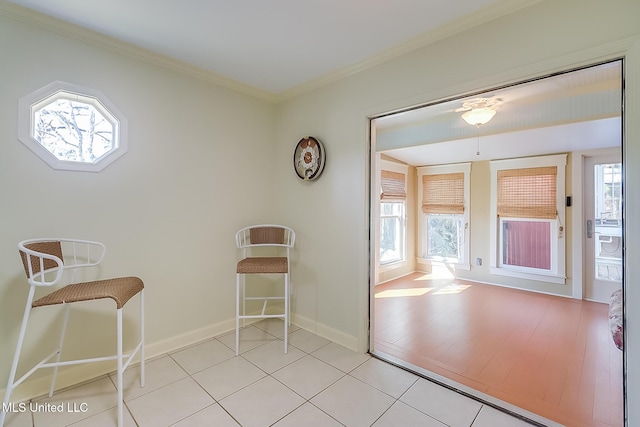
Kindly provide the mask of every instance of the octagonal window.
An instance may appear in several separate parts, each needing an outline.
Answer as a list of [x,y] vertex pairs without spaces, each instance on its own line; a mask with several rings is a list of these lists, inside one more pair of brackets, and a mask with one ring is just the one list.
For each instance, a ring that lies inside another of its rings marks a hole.
[[97,91],[61,82],[55,82],[19,100],[20,102],[19,139],[36,154],[55,169],[89,171],[100,171],[126,152],[126,122],[122,116],[106,97]]

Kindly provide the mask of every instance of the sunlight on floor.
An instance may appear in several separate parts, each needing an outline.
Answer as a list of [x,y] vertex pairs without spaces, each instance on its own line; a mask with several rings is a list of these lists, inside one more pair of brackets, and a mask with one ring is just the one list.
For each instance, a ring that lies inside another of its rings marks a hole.
[[454,284],[438,289],[435,293],[434,291],[433,295],[457,294],[471,287],[471,285],[465,285]]
[[451,266],[444,263],[431,262],[431,272],[419,277],[413,280],[419,281],[423,280],[444,279],[455,279],[455,269]]
[[408,288],[406,289],[391,289],[380,292],[375,295],[375,298],[387,298],[400,297],[417,296],[421,296],[433,290],[435,288]]

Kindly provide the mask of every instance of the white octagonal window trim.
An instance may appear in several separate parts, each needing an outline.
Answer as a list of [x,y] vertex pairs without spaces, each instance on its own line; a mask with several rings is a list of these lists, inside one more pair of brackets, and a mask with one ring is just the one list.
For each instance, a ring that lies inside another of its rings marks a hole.
[[18,136],[20,141],[54,169],[65,170],[99,172],[127,152],[127,121],[120,111],[99,91],[64,82],[56,81],[20,99],[19,110]]

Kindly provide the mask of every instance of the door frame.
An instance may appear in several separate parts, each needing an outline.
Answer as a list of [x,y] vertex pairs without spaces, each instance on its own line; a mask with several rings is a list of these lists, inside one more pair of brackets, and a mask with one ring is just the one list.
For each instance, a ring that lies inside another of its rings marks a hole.
[[[586,222],[584,210],[584,168],[585,158],[590,157],[607,156],[615,152],[613,148],[605,148],[596,150],[576,151],[572,153],[571,160],[572,200],[571,219],[574,231],[571,238],[573,248],[584,248],[581,250],[574,250],[571,255],[572,265],[571,272],[573,280],[571,297],[575,299],[585,299],[585,283],[586,279],[585,266]],[[621,140],[620,151],[621,149],[621,161],[624,169],[623,140]],[[623,186],[626,178],[623,172]],[[623,116],[622,127],[624,126],[624,118]],[[623,240],[625,234],[623,227]]]
[[[611,149],[596,153],[582,156],[583,166],[583,188],[585,197],[581,209],[583,212],[583,218],[581,230],[582,239],[584,243],[582,253],[583,255],[582,262],[584,278],[583,283],[583,299],[603,303],[608,303],[608,297],[602,300],[598,299],[590,298],[587,289],[588,283],[590,276],[587,270],[590,266],[588,260],[591,252],[588,248],[593,246],[593,240],[597,237],[587,238],[587,227],[586,223],[588,219],[586,202],[593,202],[592,198],[586,196],[589,189],[586,180],[587,176],[593,177],[587,171],[586,165],[593,159],[603,159],[603,163],[607,163],[606,158],[619,161],[624,166],[622,155],[622,145],[619,150]],[[625,178],[624,180],[624,173],[622,177],[623,197],[624,197]],[[624,277],[621,278],[620,287],[624,287]],[[623,252],[622,257],[622,266],[624,266],[625,257]],[[624,239],[624,230],[620,238]],[[624,215],[624,206],[623,208],[623,217]]]
[[[407,107],[410,103],[368,114],[366,118],[368,129],[368,173],[369,194],[368,207],[369,216],[368,267],[369,279],[367,288],[368,304],[368,317],[366,321],[368,352],[375,355],[374,340],[375,280],[377,271],[375,253],[378,249],[375,237],[378,211],[373,207],[377,195],[374,179],[379,167],[376,137],[375,119],[414,108],[426,107],[453,99],[449,96],[444,96],[430,102],[413,102],[413,107]],[[611,148],[592,150],[576,150],[571,152],[571,184],[567,191],[572,197],[571,205],[579,208],[570,209],[573,231],[571,240],[574,248],[583,248],[585,232],[578,224],[584,225],[583,198],[583,181],[584,157],[595,155],[600,152],[610,152]],[[627,52],[615,52],[596,59],[586,60],[580,64],[566,65],[557,68],[555,73],[543,72],[538,75],[538,79],[549,77],[557,73],[570,72],[572,70],[618,60],[622,60],[622,79],[623,91],[627,90],[625,83],[625,69],[628,65]],[[571,256],[572,267],[566,271],[574,278],[570,298],[583,299],[584,259],[584,250],[573,250]],[[624,92],[622,97],[620,154],[621,162],[625,164],[625,117],[628,111],[624,108],[625,98]],[[624,396],[624,418],[628,421],[627,366],[627,349],[623,353],[624,376],[623,380]],[[458,93],[457,97],[461,97],[488,92],[501,85],[478,85],[484,89],[473,91],[460,90],[449,93]],[[390,357],[383,360],[403,366],[403,361]],[[514,85],[527,81],[527,78],[515,78],[509,82]],[[437,374],[425,373],[421,375],[429,378],[437,378]],[[627,180],[628,172],[623,167],[623,182]],[[623,220],[623,247],[626,233]],[[623,266],[626,274],[626,265],[623,252]],[[623,203],[626,203],[627,195],[623,193]],[[442,383],[449,383],[448,379],[441,378]],[[622,286],[624,291],[625,277],[623,276]],[[626,312],[626,296],[623,300]]]

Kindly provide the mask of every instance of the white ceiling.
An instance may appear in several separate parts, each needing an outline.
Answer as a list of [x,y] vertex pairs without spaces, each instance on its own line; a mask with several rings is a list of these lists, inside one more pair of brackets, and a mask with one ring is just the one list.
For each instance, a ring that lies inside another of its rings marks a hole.
[[[622,129],[621,113],[622,105],[622,61],[615,61],[537,80],[493,90],[483,94],[455,99],[433,105],[411,109],[375,119],[377,151],[414,166],[465,162],[530,156],[556,153],[616,147],[621,147]],[[488,123],[477,128],[463,121],[459,110],[464,101],[479,97],[498,100],[496,114]]]
[[500,159],[536,156],[577,151],[583,151],[621,147],[621,117],[612,118],[554,126],[464,139],[460,139],[430,144],[381,151],[386,155],[414,166],[449,164]]
[[[177,0],[0,0],[0,13],[16,15],[47,27],[57,27],[72,35],[79,29],[81,38],[96,37],[100,41],[113,40],[115,45],[159,58],[160,62],[186,65],[236,89],[272,100],[278,100],[343,77],[440,39],[536,3],[541,0]],[[477,131],[462,121],[456,109],[462,105],[464,98],[377,119],[378,141],[385,152],[414,165],[476,160],[537,154],[545,143],[551,144],[543,150],[571,151],[579,140],[582,147],[619,146],[619,100],[620,72],[607,67],[520,86],[504,88],[482,95],[501,99],[496,117]],[[473,157],[479,141],[482,155]],[[510,143],[516,135],[521,144]],[[608,137],[600,137],[606,128]]]
[[0,6],[13,3],[190,65],[268,94],[277,95],[311,83],[346,75],[373,63],[378,62],[534,3],[539,0],[252,0],[0,0]]

